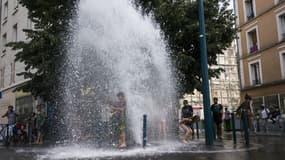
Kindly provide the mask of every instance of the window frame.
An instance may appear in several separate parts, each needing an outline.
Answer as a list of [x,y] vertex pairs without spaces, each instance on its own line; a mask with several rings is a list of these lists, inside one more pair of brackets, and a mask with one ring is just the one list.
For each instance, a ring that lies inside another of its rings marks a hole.
[[[250,86],[259,86],[263,84],[263,76],[261,59],[258,59],[248,62],[249,74]],[[257,63],[259,64],[260,74],[260,84],[255,84],[253,83],[252,70],[251,66],[254,64],[255,64]]]
[[[8,42],[7,37],[7,33],[4,33],[1,38],[2,47],[1,45],[2,49],[1,53],[2,51],[2,54],[5,54],[6,50],[6,46],[5,46]],[[4,36],[5,38],[5,43],[4,40]]]
[[[259,34],[258,25],[256,25],[246,30],[246,35],[247,49],[248,54],[253,54],[258,51],[259,51],[261,47],[260,44]],[[253,46],[250,46],[249,35],[250,32],[254,31],[255,30],[256,30],[257,44],[257,50],[255,52],[251,52],[251,47]]]
[[279,42],[284,41],[285,41],[285,35],[284,36],[283,38],[283,33],[284,35],[285,33],[285,29],[284,29],[282,34],[282,31],[280,17],[282,15],[284,15],[285,18],[285,10],[282,11],[276,14],[277,29],[278,35],[278,40]]
[[281,70],[281,79],[285,79],[285,50],[281,50],[283,51],[279,51],[280,66]]
[[5,66],[1,68],[1,74],[0,72],[1,76],[0,83],[0,88],[4,88],[5,86],[4,87],[5,83],[4,80],[5,82]]
[[5,23],[7,21],[9,13],[9,5],[8,0],[7,1],[3,3],[3,14],[2,12],[3,16],[3,23]]
[[257,16],[256,9],[256,1],[254,0],[252,0],[253,10],[254,14],[253,12],[254,16],[253,17],[249,19],[247,15],[246,0],[242,0],[243,2],[243,7],[244,13],[243,11],[244,17],[245,22],[250,21],[248,20],[255,19],[253,18]]
[[12,27],[12,40],[13,42],[17,42],[18,40],[18,23],[15,23]]
[[14,8],[15,10],[18,9],[19,5],[19,0],[14,0]]
[[11,85],[13,85],[15,82],[15,61],[14,61],[10,63],[11,67],[10,65],[11,69],[10,67],[11,71],[10,84]]
[[275,5],[276,5],[282,2],[282,0],[275,0]]

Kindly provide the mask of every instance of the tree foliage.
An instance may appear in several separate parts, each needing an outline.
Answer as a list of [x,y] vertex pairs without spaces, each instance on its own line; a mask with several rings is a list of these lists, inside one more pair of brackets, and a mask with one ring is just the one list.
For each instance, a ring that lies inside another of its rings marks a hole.
[[[34,29],[23,29],[27,36],[27,41],[13,42],[7,45],[18,51],[16,55],[16,60],[25,64],[25,70],[19,74],[31,80],[18,88],[20,90],[29,91],[35,96],[40,96],[49,101],[54,100],[58,87],[60,76],[60,69],[64,63],[62,61],[66,52],[65,42],[68,37],[69,29],[71,26],[70,20],[76,15],[77,0],[19,0],[20,3],[29,10],[28,15],[34,25]],[[178,72],[178,79],[181,86],[180,93],[191,93],[195,88],[199,89],[201,84],[201,74],[199,40],[199,30],[197,2],[190,0],[133,0],[136,6],[141,9],[142,13],[152,15],[154,19],[160,27],[168,44],[173,62]],[[208,59],[209,65],[213,65],[217,64],[217,54],[223,54],[224,49],[228,48],[235,37],[236,30],[233,28],[235,17],[232,10],[227,9],[229,4],[227,0],[205,0],[205,10],[208,50]],[[222,70],[220,69],[211,69],[209,72],[210,77],[217,77]]]
[[[193,0],[135,0],[135,4],[144,14],[151,15],[157,23],[165,35],[165,39],[168,44],[173,62],[178,72],[178,81],[181,85],[180,90],[181,95],[187,93],[192,93],[194,89],[200,90],[201,86],[201,67],[200,58],[199,29],[198,6],[197,1]],[[230,46],[234,39],[237,31],[234,27],[236,17],[231,9],[228,9],[229,4],[229,0],[205,0],[204,3],[205,7],[204,11],[205,13],[208,56],[208,65],[217,65],[217,55],[220,54]],[[218,77],[220,73],[224,69],[209,69],[209,77]]]
[[49,101],[54,100],[56,90],[58,89],[60,70],[62,63],[61,63],[64,56],[65,42],[66,38],[68,38],[68,32],[70,25],[70,21],[76,12],[76,0],[66,0],[62,1],[56,0],[19,0],[20,4],[28,9],[28,18],[33,22],[33,29],[23,29],[27,36],[27,41],[12,42],[7,45],[18,51],[15,61],[21,62],[25,64],[25,70],[18,75],[30,80],[17,89],[30,92],[35,96],[40,96]]

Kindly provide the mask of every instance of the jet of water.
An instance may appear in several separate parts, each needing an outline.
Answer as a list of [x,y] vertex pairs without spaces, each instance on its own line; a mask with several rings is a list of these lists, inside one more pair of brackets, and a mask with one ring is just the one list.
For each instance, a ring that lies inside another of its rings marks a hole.
[[110,130],[106,129],[110,121],[110,106],[116,99],[116,94],[120,91],[125,93],[127,101],[127,125],[133,139],[136,143],[141,144],[142,140],[142,118],[144,113],[148,115],[149,130],[153,133],[154,137],[158,134],[159,125],[162,120],[166,120],[168,130],[173,123],[175,95],[175,82],[171,70],[172,69],[168,52],[167,52],[165,43],[161,35],[161,31],[152,21],[150,17],[142,16],[138,10],[134,8],[131,2],[127,0],[83,0],[79,1],[78,16],[76,20],[78,24],[71,33],[72,37],[66,60],[68,64],[63,73],[64,109],[65,114],[64,123],[67,128],[67,132],[71,135],[71,139],[77,141],[86,138],[90,138],[89,134],[97,135],[97,141],[104,135],[110,134]]

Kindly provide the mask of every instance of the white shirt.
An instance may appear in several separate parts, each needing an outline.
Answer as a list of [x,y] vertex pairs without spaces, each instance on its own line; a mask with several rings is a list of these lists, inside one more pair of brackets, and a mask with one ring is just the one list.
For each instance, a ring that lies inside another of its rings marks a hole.
[[270,112],[269,109],[266,108],[262,110],[261,113],[261,118],[263,119],[267,119],[268,117],[268,113]]

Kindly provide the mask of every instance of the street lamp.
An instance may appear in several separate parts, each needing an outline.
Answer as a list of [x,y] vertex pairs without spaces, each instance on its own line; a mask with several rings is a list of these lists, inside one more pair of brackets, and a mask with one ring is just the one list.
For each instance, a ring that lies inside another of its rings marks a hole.
[[205,126],[205,131],[206,145],[213,145],[214,138],[212,117],[210,107],[210,101],[209,84],[208,67],[207,48],[206,40],[205,27],[204,7],[204,1],[202,0],[198,0],[199,21],[200,35],[200,44],[201,58],[202,78],[202,83],[203,103],[204,108]]

